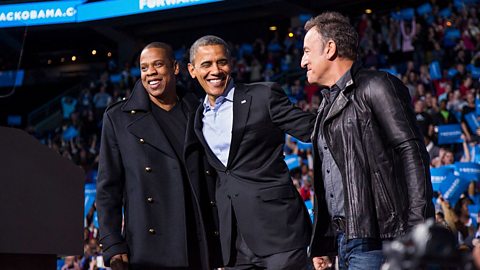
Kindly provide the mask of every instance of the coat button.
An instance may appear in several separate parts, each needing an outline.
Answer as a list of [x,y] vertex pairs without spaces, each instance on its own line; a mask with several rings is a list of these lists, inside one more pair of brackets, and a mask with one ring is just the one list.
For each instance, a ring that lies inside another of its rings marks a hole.
[[145,143],[145,140],[142,138],[140,138],[139,141],[142,145],[143,144]]
[[147,200],[148,203],[153,203],[154,201],[155,200],[151,197],[148,197]]
[[145,167],[145,171],[147,172],[151,172],[152,170],[152,168],[150,167]]
[[131,110],[130,112],[131,114],[135,114],[137,112],[135,110]]
[[214,231],[214,234],[215,236],[219,236],[219,232],[218,231]]
[[213,206],[215,206],[216,205],[215,201],[210,201],[210,205]]
[[149,233],[153,235],[154,234],[156,233],[154,229],[150,228],[148,231]]
[[210,170],[206,170],[205,173],[206,175],[210,176],[211,174]]

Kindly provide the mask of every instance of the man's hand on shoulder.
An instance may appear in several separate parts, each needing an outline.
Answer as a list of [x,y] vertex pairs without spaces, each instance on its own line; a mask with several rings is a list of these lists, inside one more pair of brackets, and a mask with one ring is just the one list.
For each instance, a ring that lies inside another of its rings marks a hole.
[[112,270],[128,270],[128,255],[126,254],[116,254],[118,255],[114,255],[110,260],[110,265]]

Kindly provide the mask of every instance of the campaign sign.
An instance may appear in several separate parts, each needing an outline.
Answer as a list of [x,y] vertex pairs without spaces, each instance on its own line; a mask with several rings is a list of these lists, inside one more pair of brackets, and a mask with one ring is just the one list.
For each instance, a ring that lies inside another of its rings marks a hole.
[[[90,184],[85,184],[85,192],[84,211],[84,217],[85,219],[88,213],[95,201],[96,191],[96,184],[92,183],[88,183]],[[98,222],[97,212],[95,211],[93,219],[94,226],[98,228],[99,227]]]
[[292,155],[286,155],[284,159],[285,163],[286,163],[289,170],[296,169],[294,168],[299,168],[300,166],[299,156],[295,154],[290,154]]
[[440,67],[440,65],[438,61],[433,61],[429,66],[429,71],[431,78],[435,80],[436,79],[441,79],[442,77],[442,73]]
[[395,69],[391,68],[389,69],[385,68],[381,68],[380,70],[379,68],[379,71],[383,71],[389,73],[394,76],[398,76],[399,74]]
[[478,182],[480,178],[480,164],[479,164],[472,162],[457,162],[455,163],[456,169],[460,174],[462,177],[470,181],[476,181]]
[[293,137],[291,137],[291,141],[296,143],[299,150],[303,150],[312,149],[313,147],[312,143],[306,143],[299,140]]
[[441,184],[439,189],[444,199],[448,201],[452,207],[455,205],[460,198],[461,194],[465,192],[468,189],[469,181],[463,177],[457,172],[452,173],[454,174],[449,174],[445,180]]
[[471,68],[471,75],[473,79],[479,79],[480,77],[480,68],[478,67],[476,67],[472,65]]
[[438,14],[443,18],[447,18],[451,16],[452,14],[452,10],[451,12],[450,8],[446,7],[448,8],[445,8],[441,10],[440,10]]
[[[472,133],[476,133],[476,131],[479,127],[480,129],[480,124],[477,118],[477,116],[476,114],[472,112],[465,115],[465,119],[469,127],[472,132]],[[478,109],[477,103],[476,105],[477,109]]]
[[421,16],[432,12],[432,7],[430,3],[426,3],[422,5],[418,7],[417,6],[416,12],[417,10],[417,14],[419,14]]
[[399,12],[401,13],[401,17],[405,20],[411,20],[414,16],[414,9],[412,8],[405,8],[407,9],[403,9]]
[[476,204],[472,204],[474,205],[470,205],[466,206],[468,207],[469,214],[472,221],[473,228],[477,228],[477,220],[478,214],[480,211],[480,205]]
[[314,214],[312,201],[311,200],[308,200],[304,201],[306,207],[309,215],[312,222],[313,224],[314,218]]
[[447,125],[439,125],[438,128],[438,143],[439,145],[448,144],[452,144],[461,143],[464,141],[461,138],[462,133],[460,124],[451,124]]
[[442,183],[447,177],[449,175],[454,173],[454,168],[450,166],[440,166],[442,167],[435,168],[431,168],[430,171],[431,177],[432,187],[434,191],[438,191],[440,190],[440,186]]

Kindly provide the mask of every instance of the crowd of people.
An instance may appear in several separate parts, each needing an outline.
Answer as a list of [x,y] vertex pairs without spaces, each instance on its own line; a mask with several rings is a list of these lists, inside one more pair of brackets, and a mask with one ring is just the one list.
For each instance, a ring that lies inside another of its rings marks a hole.
[[[408,88],[417,121],[430,157],[431,169],[463,162],[480,163],[480,130],[470,125],[465,117],[476,110],[476,103],[480,98],[480,84],[477,69],[480,65],[480,8],[479,4],[459,5],[455,0],[445,6],[430,5],[431,9],[427,12],[401,16],[394,12],[387,14],[365,14],[358,18],[351,18],[359,34],[359,59],[367,68],[384,70],[401,79]],[[129,96],[138,77],[128,63],[123,70],[106,69],[96,80],[92,80],[77,96],[65,96],[62,100],[63,121],[61,126],[42,134],[36,134],[32,128],[28,130],[45,144],[84,169],[86,174],[86,183],[95,183],[98,169],[102,116],[108,106]],[[253,82],[278,80],[292,102],[305,111],[316,113],[323,97],[318,86],[307,83],[303,76],[284,76],[300,69],[305,31],[302,25],[288,29],[295,35],[282,37],[277,35],[271,40],[257,39],[253,41],[230,45],[232,57],[232,76],[235,82]],[[480,188],[479,179],[473,179],[457,200],[447,200],[440,190],[436,190],[436,220],[454,233],[458,241],[459,250],[472,250],[480,237],[478,214],[470,212],[468,205],[476,205]],[[286,135],[285,155],[296,155],[299,163],[291,169],[292,180],[303,200],[307,202],[313,200],[313,167],[312,146],[303,144]],[[83,256],[63,258],[58,266],[62,269],[100,269],[103,263],[96,260],[101,251],[98,241],[98,228],[94,227],[94,205],[85,219],[85,252]],[[187,50],[181,49],[175,52],[180,68],[177,84],[187,89],[198,89],[196,82],[190,78],[187,65],[189,55]],[[456,143],[442,143],[439,139],[439,126],[458,124],[462,134],[461,139]],[[121,75],[121,79],[113,82],[109,79],[113,73]],[[434,68],[440,66],[440,72]]]

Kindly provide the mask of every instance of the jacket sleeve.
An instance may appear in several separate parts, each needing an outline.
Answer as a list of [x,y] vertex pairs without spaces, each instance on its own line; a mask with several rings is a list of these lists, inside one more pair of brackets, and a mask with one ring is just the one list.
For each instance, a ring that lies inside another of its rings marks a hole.
[[432,188],[429,167],[429,157],[415,122],[415,116],[412,108],[408,90],[401,81],[386,73],[382,75],[374,77],[369,84],[368,92],[367,96],[370,97],[368,102],[374,116],[384,134],[385,141],[394,149],[396,154],[402,162],[408,195],[409,206],[408,225],[413,226],[422,222],[434,215],[432,200]]
[[274,124],[280,128],[283,131],[304,142],[309,142],[313,129],[315,119],[315,115],[311,113],[302,111],[300,108],[294,106],[290,101],[281,87],[277,84],[272,84],[269,99],[269,108],[270,116]]
[[121,155],[114,126],[108,114],[106,112],[104,115],[100,150],[99,169],[97,183],[96,203],[99,223],[100,242],[102,246],[105,265],[109,266],[111,257],[117,254],[127,253],[127,245],[122,234],[122,212],[124,185],[124,171],[122,163]]

